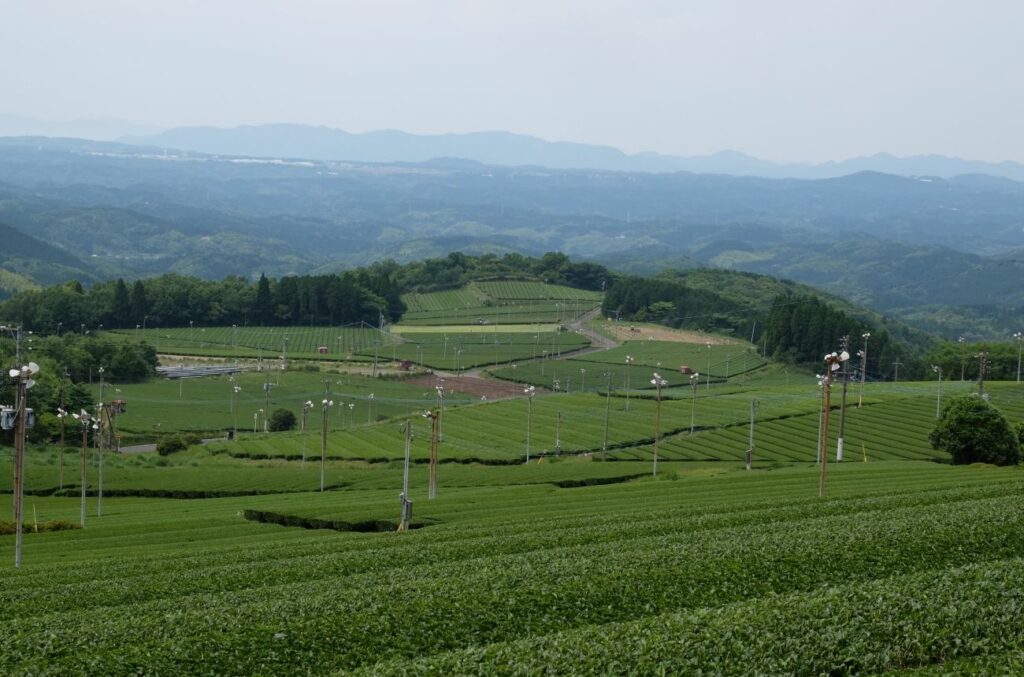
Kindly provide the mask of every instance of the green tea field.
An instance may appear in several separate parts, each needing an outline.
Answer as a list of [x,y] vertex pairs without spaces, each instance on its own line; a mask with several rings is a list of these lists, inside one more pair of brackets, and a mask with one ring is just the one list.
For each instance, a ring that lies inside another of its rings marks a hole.
[[403,323],[415,325],[436,325],[470,323],[503,324],[564,323],[586,314],[599,306],[602,294],[593,292],[531,281],[476,281],[459,290],[405,294],[402,298],[408,309],[402,319]]
[[366,326],[350,327],[282,327],[222,326],[212,327],[157,328],[113,330],[98,333],[101,339],[119,341],[145,341],[162,353],[181,355],[261,359],[269,363],[276,363],[284,356],[288,359],[342,360],[353,359],[355,354],[377,346],[382,350],[393,342],[391,337],[375,328]]
[[[25,535],[25,566],[0,569],[0,608],[7,630],[0,641],[0,668],[6,674],[70,673],[273,674],[297,672],[375,674],[587,674],[609,670],[644,674],[674,672],[853,674],[979,665],[1003,674],[1024,648],[1024,516],[1018,505],[1024,478],[1017,469],[959,468],[916,462],[847,463],[833,469],[826,499],[815,497],[816,469],[808,463],[750,473],[724,466],[689,466],[661,476],[609,485],[566,488],[544,483],[449,486],[442,474],[437,500],[427,501],[421,474],[413,479],[414,529],[409,533],[337,531],[397,519],[400,475],[391,473],[389,487],[193,500],[110,496],[82,530]],[[77,498],[29,498],[38,519],[77,519]],[[519,478],[553,479],[560,463],[517,468]],[[11,537],[3,537],[0,559],[11,560]],[[251,471],[239,468],[236,483]]]
[[[940,401],[979,390],[972,381],[850,383],[844,407],[839,384],[831,390],[828,437],[821,440],[823,391],[811,371],[765,359],[746,341],[677,332],[636,340],[633,326],[558,327],[561,312],[577,319],[599,301],[537,283],[502,281],[407,298],[413,320],[387,328],[180,328],[104,334],[121,341],[152,340],[160,330],[162,365],[237,365],[239,373],[103,385],[103,400],[125,400],[127,410],[114,418],[119,435],[134,442],[165,440],[173,433],[196,433],[190,447],[162,456],[144,445],[100,453],[95,434],[82,448],[81,425],[70,419],[64,443],[31,443],[26,452],[23,561],[16,569],[11,503],[0,503],[0,674],[200,674],[529,675],[556,674],[1016,674],[1024,651],[1024,475],[1019,467],[950,464],[950,455],[928,443]],[[1012,425],[1024,421],[1024,386],[1004,380],[984,384],[988,400]],[[448,323],[506,307],[496,301],[558,305],[545,320],[537,307],[474,325]],[[0,446],[0,492],[13,493],[13,448]],[[265,433],[269,412],[284,408],[297,415],[295,429]],[[821,444],[827,449],[825,495],[818,496]],[[402,498],[412,501],[409,529],[400,529]],[[835,457],[840,426],[844,435],[844,459]]]

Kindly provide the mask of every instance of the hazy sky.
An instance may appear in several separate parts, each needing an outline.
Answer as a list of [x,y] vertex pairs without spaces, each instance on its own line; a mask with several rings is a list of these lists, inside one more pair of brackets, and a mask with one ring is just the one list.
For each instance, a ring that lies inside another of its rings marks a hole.
[[773,160],[818,161],[886,151],[901,155],[933,152],[985,160],[1024,160],[1024,6],[1020,0],[749,0],[605,1],[365,0],[361,2],[315,0],[0,0],[0,112],[44,119],[113,118],[162,126],[302,122],[359,131],[388,128],[427,133],[502,129],[554,139],[610,144],[631,152],[647,150],[690,155],[732,148]]

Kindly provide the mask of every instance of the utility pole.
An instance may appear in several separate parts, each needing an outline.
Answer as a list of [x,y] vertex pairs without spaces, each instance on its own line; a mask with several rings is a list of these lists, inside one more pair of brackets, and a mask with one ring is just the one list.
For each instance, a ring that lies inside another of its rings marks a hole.
[[690,383],[692,391],[691,402],[691,416],[690,435],[693,435],[695,430],[695,406],[700,379],[699,373],[696,372],[690,375]]
[[819,389],[819,422],[816,452],[816,463],[821,464],[821,459],[822,439],[824,416],[824,376],[820,375],[816,375],[817,382]]
[[898,371],[899,367],[904,365],[898,359],[893,363],[894,369],[894,383],[898,383]]
[[531,445],[532,419],[532,404],[535,393],[535,387],[531,385],[524,389],[524,393],[527,397],[528,401],[528,412],[526,436],[526,463],[528,464],[530,459]]
[[633,356],[627,355],[625,358],[626,367],[625,402],[625,411],[629,412],[630,374],[630,367],[634,360]]
[[822,437],[822,445],[820,449],[819,497],[823,497],[825,492],[825,483],[827,460],[826,448],[827,448],[830,411],[831,382],[833,373],[840,368],[841,356],[834,352],[825,357],[826,369],[824,377],[824,415]]
[[988,357],[988,351],[983,350],[978,353],[979,361],[979,377],[978,381],[979,389],[979,395],[985,398],[984,387],[984,383],[987,367],[989,366]]
[[752,470],[752,460],[754,449],[755,411],[757,404],[757,400],[752,398],[750,402],[750,417],[749,434],[748,447],[746,451],[746,470]]
[[607,381],[606,384],[606,403],[604,417],[602,452],[607,453],[609,426],[610,405],[611,399],[610,392],[611,372],[609,371],[605,373]]
[[961,362],[961,382],[965,381],[966,353],[966,340],[964,336],[961,336],[957,339],[960,346]]
[[5,407],[0,422],[4,430],[14,429],[14,481],[13,485],[14,513],[14,568],[22,566],[22,538],[25,528],[25,447],[27,430],[35,425],[35,414],[28,407],[29,389],[37,383],[31,378],[39,372],[39,366],[32,362],[27,365],[13,368],[7,373],[14,382],[15,405],[13,411]]
[[660,434],[661,396],[661,390],[668,382],[657,373],[655,372],[650,383],[656,387],[656,403],[655,424],[654,451],[652,475],[656,476],[657,472],[657,464],[659,452]]
[[237,385],[236,379],[233,376],[228,378],[232,388],[231,393],[230,405],[232,421],[232,439],[236,441],[238,436],[237,423],[237,418],[235,406],[235,399],[237,395],[241,390],[241,387]]
[[706,387],[709,391],[710,387],[710,377],[711,355],[711,343],[707,341],[706,345],[708,350],[707,357]]
[[[325,469],[327,445],[328,427],[328,417],[330,408],[334,402],[326,398],[329,393],[329,385],[325,388],[325,397],[322,401],[322,424],[321,447],[320,478],[320,491],[325,492]],[[326,380],[325,385],[330,383]]]
[[1016,382],[1021,383],[1022,348],[1024,345],[1024,333],[1020,332],[1016,332],[1013,336],[1016,340],[1018,344],[1018,357],[1016,375]]
[[940,418],[941,393],[942,373],[942,368],[938,365],[932,365],[932,369],[937,375],[937,383],[936,406],[936,419]]
[[439,409],[424,412],[424,417],[428,418],[431,422],[431,444],[429,462],[429,472],[428,499],[433,500],[436,496],[437,469],[438,459],[438,440],[440,416]]
[[412,426],[411,421],[406,420],[404,430],[405,434],[404,457],[403,488],[402,494],[400,495],[401,509],[399,525],[397,531],[403,532],[408,530],[412,511],[412,502],[408,500],[409,494],[409,474],[412,436]]
[[15,426],[14,484],[13,489],[14,508],[13,513],[16,531],[15,552],[15,567],[20,569],[22,558],[23,520],[25,438],[28,426],[27,391],[35,382],[30,378],[39,371],[34,362],[30,365],[19,368],[10,369],[9,375],[16,381],[16,391],[17,401]]
[[265,395],[264,423],[263,428],[265,433],[269,431],[269,425],[270,401],[271,391],[273,384],[268,381],[263,384]]
[[88,433],[90,426],[90,418],[88,413],[83,409],[80,416],[80,420],[82,424],[82,445],[80,463],[81,484],[80,517],[80,526],[84,529],[86,525],[86,510],[87,476],[88,442]]
[[65,366],[60,383],[60,395],[59,400],[58,415],[61,424],[60,437],[60,446],[58,468],[58,488],[63,490],[63,484],[65,445],[65,437],[66,419],[69,413],[65,410],[66,402],[66,390],[69,373]]
[[438,435],[438,441],[443,443],[443,427],[442,420],[444,416],[445,404],[445,398],[444,379],[438,379],[435,388],[437,396],[438,409],[439,411],[437,423]]
[[561,413],[559,410],[556,414],[556,420],[555,443],[554,448],[556,456],[560,456],[561,446],[560,437],[561,417]]
[[868,344],[871,334],[866,332],[861,336],[864,340],[864,348],[858,353],[861,358],[860,391],[859,390],[858,408],[862,408],[863,399],[863,395],[867,369],[868,349]]
[[841,462],[843,457],[845,426],[845,409],[847,394],[849,375],[848,367],[849,361],[848,345],[849,341],[849,336],[843,336],[840,343],[841,347],[840,357],[842,366],[842,387],[840,413],[840,426],[837,441],[836,461]]
[[302,459],[303,468],[306,461],[307,451],[307,426],[308,412],[312,409],[313,405],[312,400],[308,400],[302,404],[302,424],[301,429],[303,442]]
[[97,406],[97,414],[96,419],[99,427],[97,431],[95,441],[98,454],[98,470],[97,517],[102,517],[103,477],[103,470],[104,452],[106,445],[106,440],[109,429],[106,421],[104,419],[105,408],[101,401]]

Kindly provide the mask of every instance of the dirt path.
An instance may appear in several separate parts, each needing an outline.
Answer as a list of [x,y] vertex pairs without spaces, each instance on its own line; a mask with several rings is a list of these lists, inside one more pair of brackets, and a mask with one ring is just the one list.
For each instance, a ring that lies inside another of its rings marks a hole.
[[[410,380],[409,382],[427,388],[435,388],[438,378],[444,378],[446,391],[466,393],[487,400],[523,396],[523,384],[483,376],[483,368],[475,368],[458,374],[438,371],[431,375]],[[566,354],[573,357],[606,350],[619,346],[618,342],[589,328],[585,324],[600,316],[600,307],[581,316],[576,320],[568,324],[567,328],[588,338],[593,344],[589,347]]]
[[575,353],[575,355],[584,354],[601,350],[607,350],[618,346],[619,342],[588,327],[587,323],[601,316],[601,308],[596,308],[591,311],[581,316],[569,325],[570,329],[579,333],[587,337],[593,343],[592,347]]

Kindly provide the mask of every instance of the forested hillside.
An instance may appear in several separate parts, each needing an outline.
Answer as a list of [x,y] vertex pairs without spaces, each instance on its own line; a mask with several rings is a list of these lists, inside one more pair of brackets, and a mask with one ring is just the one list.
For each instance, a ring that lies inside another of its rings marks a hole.
[[429,259],[402,266],[392,261],[331,275],[287,276],[273,279],[262,274],[255,283],[234,275],[215,282],[182,275],[165,275],[128,284],[122,279],[86,287],[77,282],[24,291],[0,306],[0,317],[46,333],[97,328],[129,328],[140,326],[287,325],[307,324],[326,325],[365,323],[376,326],[380,320],[397,321],[405,310],[400,294],[458,288],[470,281],[491,278],[522,278],[598,291],[612,276],[605,268],[588,262],[573,262],[560,253],[549,253],[537,259],[518,255],[470,257],[457,252],[441,259]]
[[1019,330],[1011,320],[1024,305],[1018,280],[1024,275],[1024,264],[1005,253],[1023,247],[1024,184],[981,176],[923,180],[867,172],[828,180],[781,180],[689,173],[657,174],[492,166],[452,159],[383,165],[225,157],[99,142],[0,138],[0,220],[87,264],[76,265],[23,258],[0,266],[22,277],[7,280],[7,288],[72,279],[129,279],[171,273],[214,279],[236,274],[248,279],[332,273],[390,259],[405,263],[452,252],[539,255],[552,249],[627,271],[650,274],[664,269],[698,265],[759,272],[811,284],[882,312],[908,318],[948,336],[1000,336]]

